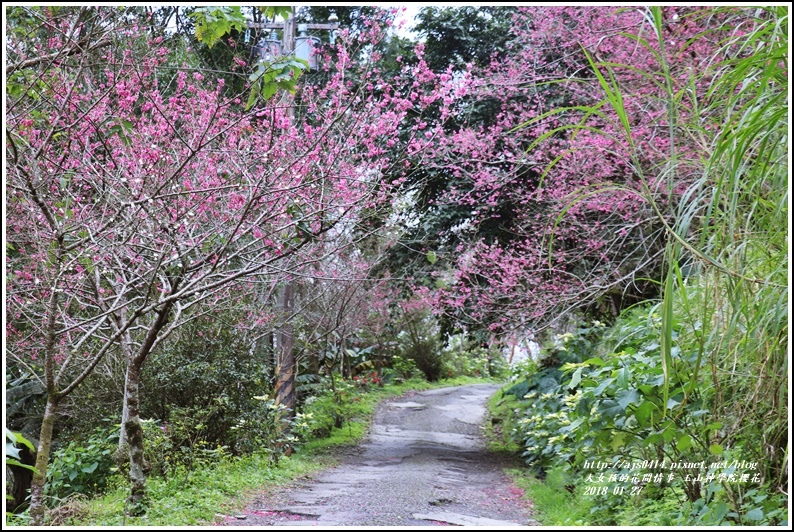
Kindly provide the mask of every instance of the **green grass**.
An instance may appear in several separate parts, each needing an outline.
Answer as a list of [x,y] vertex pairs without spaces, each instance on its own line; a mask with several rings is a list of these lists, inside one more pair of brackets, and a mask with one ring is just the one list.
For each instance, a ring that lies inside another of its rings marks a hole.
[[490,451],[514,457],[516,466],[504,469],[515,485],[524,491],[524,498],[533,502],[533,517],[543,525],[549,526],[572,525],[585,525],[589,524],[591,502],[568,492],[564,487],[568,483],[568,476],[563,470],[552,470],[542,482],[524,467],[520,455],[522,447],[510,437],[517,418],[515,411],[521,404],[513,395],[503,396],[503,389],[492,395],[487,404],[489,413],[484,430],[487,443]]
[[422,380],[411,380],[398,384],[376,387],[357,395],[358,399],[350,408],[349,420],[340,428],[334,429],[329,436],[304,443],[291,457],[282,457],[277,467],[270,464],[266,456],[257,455],[229,460],[168,479],[153,476],[147,480],[149,503],[147,515],[143,517],[126,517],[125,501],[128,489],[126,479],[117,476],[111,488],[103,495],[90,500],[77,500],[64,508],[62,524],[78,526],[172,526],[212,524],[220,519],[217,514],[232,515],[240,513],[263,491],[275,489],[333,466],[339,462],[335,452],[339,447],[357,444],[365,435],[376,407],[382,400],[403,394],[410,391],[495,381],[467,378],[457,378],[430,383]]
[[520,404],[514,396],[504,396],[503,389],[498,391],[490,397],[487,404],[488,414],[485,424],[484,433],[488,448],[492,452],[518,455],[522,449],[510,436],[513,429],[516,417],[514,411]]
[[542,481],[526,470],[516,468],[505,471],[515,484],[525,492],[524,497],[532,501],[534,518],[545,526],[585,526],[590,525],[590,513],[591,501],[571,493],[565,489],[569,479],[567,473],[559,469],[554,469],[548,472],[547,477]]
[[309,475],[320,469],[334,465],[335,461],[328,456],[314,457],[306,455],[296,455],[289,458],[281,458],[278,468],[271,466],[265,456],[253,456],[220,463],[213,467],[196,471],[167,480],[160,478],[149,478],[147,485],[150,502],[148,513],[143,517],[126,517],[125,512],[126,486],[121,486],[103,496],[89,501],[87,515],[66,524],[94,526],[146,525],[169,526],[208,524],[214,521],[216,514],[234,514],[247,505],[264,486],[271,489]]

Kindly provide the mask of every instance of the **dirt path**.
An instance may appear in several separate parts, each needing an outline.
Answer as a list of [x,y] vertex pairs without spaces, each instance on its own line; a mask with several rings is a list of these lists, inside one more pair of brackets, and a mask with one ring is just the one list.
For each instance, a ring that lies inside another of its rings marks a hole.
[[521,493],[500,470],[503,465],[499,458],[487,452],[481,437],[481,426],[486,412],[485,401],[499,386],[484,384],[424,391],[383,403],[376,413],[368,440],[347,457],[340,466],[317,475],[315,479],[256,501],[249,509],[244,519],[228,521],[229,525],[253,526],[304,525],[337,526],[434,526],[446,524],[492,526],[524,526],[537,523],[531,519]]

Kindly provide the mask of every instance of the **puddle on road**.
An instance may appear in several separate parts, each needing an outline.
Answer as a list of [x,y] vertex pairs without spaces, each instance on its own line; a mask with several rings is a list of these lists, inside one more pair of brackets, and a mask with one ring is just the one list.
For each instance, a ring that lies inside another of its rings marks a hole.
[[388,407],[401,408],[407,408],[415,410],[423,410],[427,408],[427,405],[422,404],[413,402],[403,402],[399,403],[395,402],[396,403],[389,403]]

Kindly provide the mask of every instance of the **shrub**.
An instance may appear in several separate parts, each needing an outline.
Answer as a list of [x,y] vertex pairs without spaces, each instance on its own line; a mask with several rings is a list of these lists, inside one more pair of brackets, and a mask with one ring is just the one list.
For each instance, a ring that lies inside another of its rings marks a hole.
[[183,409],[176,406],[173,410],[172,422],[152,419],[142,421],[145,442],[144,449],[146,464],[152,473],[168,477],[184,471],[189,471],[216,463],[229,456],[231,452],[228,445],[209,441],[206,436],[208,432],[207,420],[211,418],[214,407],[211,405],[202,409]]
[[324,391],[306,399],[302,407],[301,418],[298,418],[298,423],[306,426],[300,426],[297,432],[305,438],[323,438],[329,436],[334,428],[341,428],[346,420],[352,418],[351,411],[354,402],[358,400],[355,395],[356,387],[352,381],[346,381],[336,376],[333,386],[325,378],[326,387]]
[[420,377],[421,373],[413,360],[401,357],[397,354],[390,359],[388,366],[383,372],[383,378],[384,382],[389,383],[393,382],[398,383],[415,378]]
[[278,466],[279,458],[297,443],[297,439],[292,433],[293,420],[288,419],[286,407],[264,396],[256,396],[252,399],[258,403],[258,408],[251,409],[249,417],[240,419],[232,430],[237,434],[234,443],[235,449],[245,454],[264,454],[268,456],[271,463]]
[[109,477],[113,475],[114,465],[112,456],[118,444],[119,428],[110,424],[110,419],[105,419],[103,425],[95,428],[84,443],[73,442],[53,452],[51,464],[48,468],[47,482],[45,486],[45,494],[51,498],[61,500],[74,493],[90,495],[100,492],[106,487]]
[[[162,451],[188,467],[192,467],[191,449],[206,449],[226,445],[235,439],[232,429],[240,419],[251,419],[259,413],[261,404],[251,398],[269,390],[271,371],[266,353],[260,352],[252,340],[228,323],[234,323],[235,314],[229,312],[192,321],[185,325],[162,350],[154,353],[143,369],[141,403],[141,417],[159,420],[160,426],[167,427],[171,447]],[[177,456],[184,447],[183,457]]]
[[435,318],[428,311],[415,311],[406,315],[403,330],[398,334],[399,354],[402,358],[412,360],[428,381],[437,381],[442,375],[443,363],[438,328]]

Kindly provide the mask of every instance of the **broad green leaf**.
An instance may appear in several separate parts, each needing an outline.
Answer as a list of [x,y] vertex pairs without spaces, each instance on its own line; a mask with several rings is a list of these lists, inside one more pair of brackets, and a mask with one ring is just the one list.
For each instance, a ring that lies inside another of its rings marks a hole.
[[224,36],[230,33],[233,29],[242,30],[247,27],[247,18],[242,14],[240,6],[209,6],[198,8],[188,16],[193,19],[195,23],[196,38],[211,48]]
[[20,444],[25,446],[32,451],[35,451],[35,447],[32,442],[31,442],[20,433],[12,431],[6,427],[5,430],[5,434],[7,439],[16,444]]
[[629,372],[628,368],[624,366],[618,371],[617,384],[619,389],[624,389],[628,387],[629,376]]
[[18,459],[20,458],[19,453],[19,449],[16,448],[13,443],[10,442],[6,442],[5,447],[5,456],[8,457],[12,457]]
[[663,435],[659,433],[654,433],[647,437],[643,442],[646,445],[657,445],[663,443],[664,441]]
[[721,455],[723,452],[723,447],[717,444],[713,444],[709,446],[709,450],[712,454],[717,455]]
[[6,457],[5,461],[6,465],[11,465],[27,469],[31,471],[36,472],[36,468],[33,466],[29,466],[31,465],[24,464],[15,459]]
[[744,518],[755,521],[759,521],[764,518],[764,514],[763,510],[759,508],[754,508],[756,509],[751,510],[744,515]]
[[623,409],[627,408],[629,404],[637,403],[640,398],[639,392],[635,389],[629,389],[621,392],[617,397],[619,403]]
[[626,434],[622,432],[613,433],[612,442],[612,450],[617,451],[623,444],[626,438]]
[[263,99],[267,100],[271,98],[278,90],[278,85],[275,83],[267,83],[263,85],[261,92]]
[[266,18],[275,19],[273,18],[279,17],[286,20],[292,12],[292,8],[287,6],[258,6],[258,8]]
[[572,389],[576,387],[580,383],[583,369],[584,368],[580,367],[573,373],[571,380],[571,381],[568,386],[569,389]]
[[690,448],[692,445],[692,440],[691,436],[685,434],[677,439],[676,443],[676,447],[678,451],[683,452]]
[[571,433],[577,428],[585,422],[585,418],[579,418],[574,421],[568,425],[561,427],[559,430],[564,433]]
[[256,83],[252,85],[247,103],[245,109],[247,111],[255,104],[259,96],[259,85],[260,84]]
[[637,408],[634,413],[635,417],[642,428],[650,425],[650,419],[651,415],[655,408],[655,406],[652,402],[648,401],[643,401]]
[[603,400],[599,409],[599,412],[610,418],[616,418],[621,415],[625,413],[625,407],[621,405],[617,400],[610,399]]
[[592,392],[593,396],[597,397],[600,396],[603,392],[614,380],[613,378],[607,378]]

